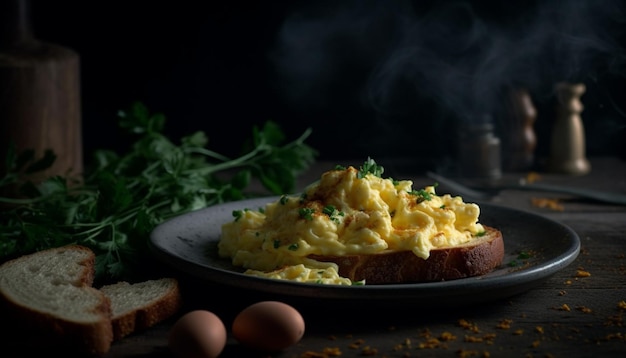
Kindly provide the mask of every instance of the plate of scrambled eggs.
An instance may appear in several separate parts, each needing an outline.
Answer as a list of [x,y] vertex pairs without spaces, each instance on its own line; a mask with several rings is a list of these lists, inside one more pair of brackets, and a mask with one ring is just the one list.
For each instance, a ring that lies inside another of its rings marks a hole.
[[[159,225],[151,234],[150,246],[156,257],[176,269],[211,282],[243,289],[293,297],[358,301],[385,300],[445,304],[453,302],[458,304],[461,294],[465,303],[502,298],[527,290],[572,262],[580,251],[580,240],[573,230],[555,221],[527,212],[485,203],[465,203],[461,197],[436,194],[436,185],[415,189],[410,180],[396,180],[382,177],[382,169],[372,161],[359,168],[341,167],[323,173],[319,181],[310,185],[300,194],[258,198],[216,205],[171,219]],[[506,242],[504,255],[496,266],[483,273],[462,278],[447,280],[369,285],[367,280],[355,280],[341,275],[336,263],[314,258],[350,255],[374,255],[385,252],[409,251],[425,260],[433,250],[467,243],[485,232],[482,222],[501,230]]]

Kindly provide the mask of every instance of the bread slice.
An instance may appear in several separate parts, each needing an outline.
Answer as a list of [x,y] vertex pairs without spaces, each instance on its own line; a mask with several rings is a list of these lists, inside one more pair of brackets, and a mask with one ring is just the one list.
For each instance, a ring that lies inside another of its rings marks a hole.
[[112,321],[114,340],[118,340],[134,332],[148,328],[172,316],[180,309],[182,302],[178,282],[175,278],[163,278],[136,283],[120,282],[99,288],[111,300],[112,314]]
[[330,256],[310,255],[309,257],[319,261],[333,262],[338,265],[340,276],[350,278],[353,282],[365,280],[366,285],[403,283],[444,281],[482,275],[490,272],[502,264],[504,253],[504,244],[502,234],[498,229],[483,225],[486,233],[463,245],[438,248],[430,251],[428,259],[422,259],[410,251],[394,252],[388,252],[379,254],[365,255]]
[[[3,263],[0,267],[0,328],[11,336],[11,341],[19,345],[20,354],[26,352],[39,354],[57,350],[63,352],[64,356],[82,355],[103,356],[109,351],[112,343],[138,330],[147,328],[173,315],[181,306],[180,288],[175,278],[163,278],[131,284],[124,282],[104,286],[99,289],[93,287],[95,271],[95,254],[91,249],[76,244],[62,247],[44,250]],[[38,344],[29,344],[34,341]]]
[[113,339],[113,332],[111,324],[111,308],[109,299],[98,289],[91,287],[95,273],[95,255],[89,248],[76,245],[62,247],[40,251],[8,261],[0,266],[0,305],[5,313],[2,319],[25,327],[34,335],[41,335],[58,345],[70,347],[72,351],[93,355],[103,355],[109,350]]

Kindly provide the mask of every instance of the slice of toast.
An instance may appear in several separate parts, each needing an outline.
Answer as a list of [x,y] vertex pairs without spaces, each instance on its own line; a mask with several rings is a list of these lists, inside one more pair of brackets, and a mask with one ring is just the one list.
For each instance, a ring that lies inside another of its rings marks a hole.
[[384,284],[445,281],[481,275],[491,272],[501,264],[504,256],[504,244],[502,234],[498,229],[484,225],[485,233],[471,241],[459,246],[437,248],[430,251],[430,256],[426,260],[419,257],[410,251],[390,252],[368,255],[327,256],[313,255],[308,256],[318,261],[333,262],[338,265],[340,276],[350,278],[353,282],[365,280],[367,285]]
[[136,283],[121,282],[104,286],[100,290],[111,300],[114,340],[118,340],[137,331],[146,329],[173,315],[180,309],[182,302],[177,279],[172,278],[163,278]]
[[94,278],[95,256],[91,250],[83,246],[72,245],[41,251],[6,262],[0,266],[0,306],[7,322],[13,322],[29,332],[34,337],[41,336],[49,343],[69,348],[73,351],[91,355],[102,355],[109,351],[113,338],[113,332],[111,324],[111,307],[109,299],[99,290],[91,286]]
[[97,289],[92,287],[95,273],[95,255],[91,249],[76,244],[62,247],[44,250],[3,263],[0,268],[0,327],[4,333],[9,333],[20,354],[47,353],[54,351],[63,352],[64,356],[83,355],[102,356],[108,352],[113,342],[139,330],[145,329],[171,316],[179,309],[181,304],[180,290],[177,279],[164,278],[135,283],[120,282]]

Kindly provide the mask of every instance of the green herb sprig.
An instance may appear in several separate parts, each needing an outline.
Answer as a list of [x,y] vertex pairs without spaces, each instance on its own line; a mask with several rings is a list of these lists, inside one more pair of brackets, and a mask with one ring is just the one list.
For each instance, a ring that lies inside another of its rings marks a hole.
[[382,177],[382,175],[384,172],[384,167],[381,166],[376,163],[374,159],[373,159],[369,157],[368,158],[364,163],[359,169],[357,176],[359,178],[364,178],[367,174],[371,174],[378,177]]
[[296,177],[314,162],[317,152],[304,142],[311,133],[310,128],[294,141],[286,143],[284,134],[276,123],[268,121],[261,127],[253,127],[252,138],[245,144],[242,156],[232,159],[206,148],[208,141],[205,132],[199,131],[181,139],[178,145],[163,134],[165,118],[162,114],[153,114],[141,103],[135,103],[129,110],[119,112],[119,126],[133,137],[133,146],[126,153],[120,154],[106,149],[95,151],[93,160],[80,178],[53,176],[36,183],[24,179],[26,175],[47,169],[55,161],[54,153],[46,152],[43,158],[35,158],[33,150],[20,153],[10,149],[5,159],[6,171],[0,180],[0,262],[25,254],[48,248],[74,243],[90,247],[97,255],[96,279],[108,280],[141,276],[144,270],[154,270],[145,264],[150,258],[147,245],[149,236],[154,227],[166,219],[215,204],[251,197],[246,191],[255,177],[269,192],[278,195],[295,191]]

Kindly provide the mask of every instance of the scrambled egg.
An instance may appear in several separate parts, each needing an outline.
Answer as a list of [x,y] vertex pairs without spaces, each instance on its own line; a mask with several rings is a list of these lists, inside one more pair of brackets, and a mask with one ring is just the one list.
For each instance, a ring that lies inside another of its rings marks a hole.
[[480,210],[478,205],[464,202],[461,197],[436,194],[434,185],[415,191],[410,180],[397,181],[382,177],[383,167],[377,166],[371,158],[360,169],[339,167],[323,173],[319,181],[306,188],[302,195],[286,195],[258,210],[247,209],[233,212],[234,221],[223,224],[218,250],[219,256],[231,259],[233,265],[248,269],[247,274],[302,282],[346,285],[355,284],[348,279],[339,276],[336,264],[312,260],[309,255],[337,256],[354,254],[365,255],[393,251],[411,251],[419,257],[427,259],[431,249],[462,244],[485,231],[478,221]]

